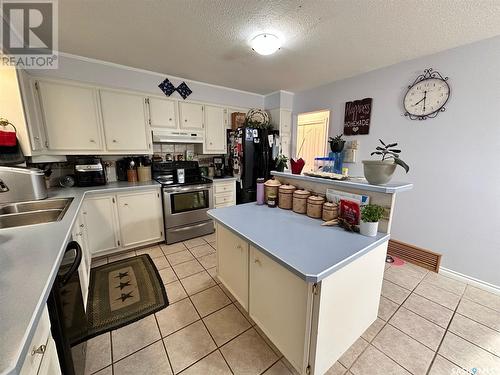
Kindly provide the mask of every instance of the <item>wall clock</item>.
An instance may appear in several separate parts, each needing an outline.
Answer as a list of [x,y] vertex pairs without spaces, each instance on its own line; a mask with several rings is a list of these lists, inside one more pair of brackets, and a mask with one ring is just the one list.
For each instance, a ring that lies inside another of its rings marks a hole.
[[409,117],[412,120],[423,120],[436,117],[441,112],[445,111],[445,107],[450,95],[450,88],[447,81],[448,77],[443,77],[440,73],[431,68],[424,70],[423,74],[419,75],[412,84],[408,86],[408,90],[403,101],[405,111],[404,115]]

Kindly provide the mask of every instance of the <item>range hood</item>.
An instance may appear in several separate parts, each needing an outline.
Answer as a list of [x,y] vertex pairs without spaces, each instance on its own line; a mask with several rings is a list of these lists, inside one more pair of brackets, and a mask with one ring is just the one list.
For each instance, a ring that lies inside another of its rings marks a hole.
[[152,129],[153,137],[153,142],[158,143],[204,143],[204,132],[190,131],[175,130],[157,129]]

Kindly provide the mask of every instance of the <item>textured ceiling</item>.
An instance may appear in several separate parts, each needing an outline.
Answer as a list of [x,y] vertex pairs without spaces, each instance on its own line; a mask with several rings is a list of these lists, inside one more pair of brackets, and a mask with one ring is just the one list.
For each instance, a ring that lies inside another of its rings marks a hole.
[[[500,34],[500,0],[306,0],[302,1],[240,0],[59,0],[60,51],[186,78],[263,94],[280,89],[296,91],[312,87],[406,60],[422,56]],[[247,45],[252,36],[262,32],[275,32],[284,40],[283,47],[273,56],[259,56]]]

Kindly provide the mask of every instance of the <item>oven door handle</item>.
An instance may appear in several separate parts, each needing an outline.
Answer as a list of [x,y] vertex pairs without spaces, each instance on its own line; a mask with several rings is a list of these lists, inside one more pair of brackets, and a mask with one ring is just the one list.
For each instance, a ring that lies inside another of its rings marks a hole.
[[206,189],[210,189],[212,185],[200,185],[196,186],[184,187],[164,188],[164,192],[167,193],[185,192],[202,190]]
[[175,229],[169,229],[170,232],[179,232],[189,230],[191,230],[195,228],[202,227],[208,224],[206,223],[208,222],[203,222],[198,224],[187,226],[181,228]]

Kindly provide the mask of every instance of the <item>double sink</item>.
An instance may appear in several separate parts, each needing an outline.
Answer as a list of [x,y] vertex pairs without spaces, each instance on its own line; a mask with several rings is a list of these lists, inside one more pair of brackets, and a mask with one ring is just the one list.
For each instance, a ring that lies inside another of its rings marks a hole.
[[61,220],[64,216],[73,199],[74,198],[60,198],[56,199],[51,199],[36,201],[28,201],[24,202],[0,204],[0,229],[53,222]]

